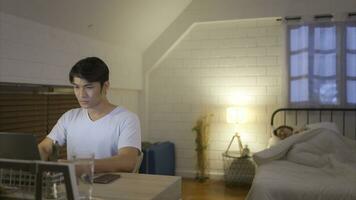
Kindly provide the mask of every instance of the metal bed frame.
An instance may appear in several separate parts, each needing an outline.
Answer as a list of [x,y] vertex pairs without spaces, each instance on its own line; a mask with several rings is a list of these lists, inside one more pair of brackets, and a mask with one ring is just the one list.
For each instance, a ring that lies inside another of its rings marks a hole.
[[[351,138],[356,139],[356,108],[281,108],[274,111],[271,116],[271,127],[275,127],[277,115],[278,117],[281,113],[283,116],[282,123],[279,125],[290,125],[287,119],[294,118],[294,125],[298,124],[301,118],[298,114],[302,114],[306,115],[306,122],[308,125],[311,121],[311,112],[315,120],[315,113],[318,113],[316,122],[323,122],[327,121],[332,122],[336,122],[337,120],[341,121],[342,127],[341,131],[344,136],[346,135],[346,127],[350,125],[354,127],[354,132]],[[347,122],[347,119],[351,119],[351,122]],[[327,117],[327,120],[323,120]]]

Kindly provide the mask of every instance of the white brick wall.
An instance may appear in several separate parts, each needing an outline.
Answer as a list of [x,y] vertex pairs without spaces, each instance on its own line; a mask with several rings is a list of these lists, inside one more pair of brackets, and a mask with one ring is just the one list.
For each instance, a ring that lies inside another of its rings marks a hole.
[[130,52],[130,50],[111,45],[59,29],[44,25],[25,19],[0,12],[0,82],[15,82],[39,84],[69,85],[68,74],[71,67],[80,59],[89,56],[97,56],[106,61],[111,71],[111,87],[114,89],[110,92],[109,97],[113,103],[124,106],[133,111],[139,114],[138,97],[139,93],[137,89],[142,89],[141,53]]
[[139,105],[139,94],[137,91],[133,90],[128,90],[113,88],[112,87],[109,91],[108,95],[108,99],[116,105],[125,107],[127,109],[135,113],[140,114]]
[[[236,105],[247,107],[249,114],[247,123],[239,125],[242,139],[244,144],[248,144],[252,151],[262,150],[266,146],[268,135],[268,124],[271,111],[281,104],[282,73],[283,27],[273,19],[262,19],[260,20],[244,20],[229,22],[199,24],[194,27],[149,76],[149,138],[154,141],[170,140],[176,144],[177,155],[177,173],[186,176],[194,176],[196,163],[195,142],[195,133],[191,130],[200,116],[207,113],[214,113],[210,130],[209,138],[210,143],[208,151],[210,171],[211,174],[221,176],[223,172],[223,166],[221,154],[227,147],[230,140],[234,133],[234,126],[226,123],[225,116],[225,111],[228,106]],[[236,142],[232,149],[237,150]]]

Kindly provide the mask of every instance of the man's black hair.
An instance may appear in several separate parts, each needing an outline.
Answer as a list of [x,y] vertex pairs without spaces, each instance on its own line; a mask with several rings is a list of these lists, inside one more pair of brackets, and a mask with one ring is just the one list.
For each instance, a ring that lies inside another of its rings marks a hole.
[[109,71],[108,67],[105,63],[104,61],[99,58],[95,57],[87,57],[77,62],[72,68],[69,74],[69,79],[72,84],[75,76],[79,78],[84,79],[89,82],[100,82],[101,86],[103,86],[104,82],[108,81],[109,79]]

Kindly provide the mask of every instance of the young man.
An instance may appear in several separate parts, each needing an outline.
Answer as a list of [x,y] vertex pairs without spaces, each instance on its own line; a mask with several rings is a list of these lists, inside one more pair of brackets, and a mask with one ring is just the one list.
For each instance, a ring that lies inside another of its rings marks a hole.
[[135,167],[141,147],[141,140],[140,125],[138,117],[134,114],[123,108],[112,104],[107,100],[106,96],[109,86],[109,71],[107,66],[101,59],[94,57],[90,57],[81,60],[74,65],[69,74],[69,81],[73,84],[75,95],[81,107],[79,108],[70,110],[63,114],[46,138],[38,145],[42,160],[47,160],[53,150],[53,144],[57,144],[62,145],[67,144],[67,159],[70,160],[72,156],[91,153],[95,156],[95,173],[120,171],[131,172]]

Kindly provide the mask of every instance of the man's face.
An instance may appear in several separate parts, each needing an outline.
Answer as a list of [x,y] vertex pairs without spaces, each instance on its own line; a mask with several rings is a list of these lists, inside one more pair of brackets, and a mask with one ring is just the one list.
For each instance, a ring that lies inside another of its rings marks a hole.
[[108,82],[105,82],[101,88],[100,82],[89,82],[84,79],[78,78],[79,77],[74,77],[73,82],[74,92],[77,99],[79,103],[82,108],[93,108],[101,103],[102,100],[105,99],[105,96]]

